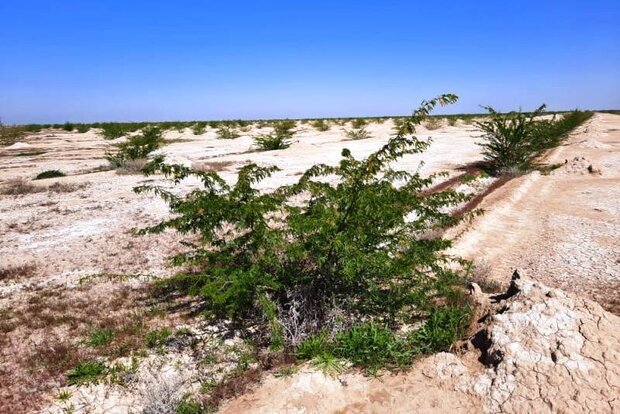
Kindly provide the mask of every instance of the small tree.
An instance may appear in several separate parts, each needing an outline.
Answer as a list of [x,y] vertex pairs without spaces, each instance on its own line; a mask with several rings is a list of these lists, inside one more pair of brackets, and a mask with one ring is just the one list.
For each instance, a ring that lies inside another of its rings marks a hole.
[[539,154],[540,148],[537,142],[537,124],[536,117],[542,114],[546,106],[542,105],[533,112],[528,114],[520,111],[503,114],[496,111],[491,107],[483,107],[490,113],[490,119],[474,122],[475,126],[483,132],[483,142],[479,144],[483,149],[485,160],[490,163],[493,172],[501,174],[527,170],[536,156]]
[[142,133],[131,137],[125,142],[118,145],[118,150],[114,153],[106,153],[106,158],[114,168],[122,167],[127,161],[132,161],[146,159],[149,154],[161,147],[164,141],[163,139],[161,130],[157,127],[147,127],[143,129]]
[[357,322],[372,320],[391,328],[420,319],[433,307],[434,299],[449,296],[457,273],[447,263],[452,259],[442,252],[451,244],[446,239],[425,237],[429,230],[455,223],[445,209],[468,198],[452,190],[425,192],[437,175],[423,177],[417,172],[393,170],[391,164],[405,155],[423,152],[430,144],[413,136],[416,127],[436,105],[446,105],[457,101],[456,95],[442,95],[423,104],[402,125],[398,134],[379,150],[362,160],[355,159],[347,149],[342,151],[342,159],[337,166],[318,164],[306,171],[295,184],[260,193],[254,186],[279,169],[251,164],[240,169],[236,184],[230,185],[214,171],[197,171],[180,165],[150,164],[147,173],[161,172],[178,182],[190,176],[199,178],[204,186],[182,197],[157,186],[137,186],[136,192],[154,192],[168,202],[174,216],[154,226],[139,230],[140,233],[157,233],[169,228],[196,236],[189,250],[174,257],[173,264],[190,265],[192,271],[182,272],[167,283],[171,286],[204,297],[206,306],[214,316],[231,318],[243,326],[268,326],[273,345],[292,346],[322,330],[337,332]]

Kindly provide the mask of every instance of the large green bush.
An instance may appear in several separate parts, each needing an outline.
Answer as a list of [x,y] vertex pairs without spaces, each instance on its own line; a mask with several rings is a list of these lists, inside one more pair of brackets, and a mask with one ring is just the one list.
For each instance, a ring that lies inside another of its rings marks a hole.
[[161,172],[177,182],[189,177],[200,178],[203,187],[180,196],[161,187],[148,185],[135,188],[137,192],[154,192],[169,203],[172,217],[152,227],[141,229],[138,233],[158,233],[170,228],[194,236],[190,250],[173,257],[173,263],[190,269],[163,283],[167,287],[202,296],[206,308],[212,316],[232,319],[242,327],[266,327],[253,332],[269,332],[272,345],[294,346],[324,330],[333,335],[363,321],[372,321],[390,329],[424,319],[439,301],[452,293],[457,274],[444,250],[451,245],[448,240],[426,237],[430,230],[455,222],[445,209],[465,200],[466,196],[452,190],[425,192],[437,176],[423,177],[416,171],[393,170],[392,164],[404,156],[424,152],[430,143],[414,136],[415,129],[436,105],[446,105],[457,101],[457,96],[447,94],[424,103],[402,125],[398,134],[379,150],[364,159],[358,160],[346,148],[342,152],[342,159],[337,166],[318,164],[306,171],[296,183],[269,191],[259,191],[255,186],[279,169],[252,164],[242,167],[235,185],[230,185],[214,171],[198,171],[179,165],[167,165],[159,161],[147,166],[148,173]]
[[512,174],[522,172],[531,168],[534,161],[543,151],[556,146],[565,138],[568,133],[591,117],[591,112],[574,111],[565,115],[558,119],[554,115],[553,119],[536,119],[544,114],[546,105],[542,105],[534,111],[530,113],[515,111],[503,114],[496,111],[491,107],[485,107],[489,113],[490,118],[474,122],[475,126],[483,132],[481,145],[486,160],[495,174]]

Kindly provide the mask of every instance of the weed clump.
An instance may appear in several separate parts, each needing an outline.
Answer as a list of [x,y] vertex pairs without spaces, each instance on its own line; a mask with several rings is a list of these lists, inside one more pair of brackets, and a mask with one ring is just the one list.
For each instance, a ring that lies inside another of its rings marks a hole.
[[346,137],[352,140],[358,140],[371,138],[373,136],[363,127],[359,129],[345,130],[345,133]]
[[328,123],[323,119],[319,119],[312,122],[312,127],[314,127],[317,131],[324,132],[328,130],[330,128]]
[[217,130],[217,137],[220,139],[235,139],[239,137],[240,136],[239,132],[232,128],[228,126],[222,125]]
[[[173,258],[173,264],[192,268],[160,283],[163,287],[201,296],[206,310],[213,318],[231,319],[244,329],[252,327],[257,343],[290,350],[325,331],[326,337],[298,352],[309,357],[325,342],[334,344],[331,356],[349,358],[369,366],[386,364],[386,360],[370,361],[354,349],[379,349],[401,340],[391,336],[401,327],[423,321],[452,296],[460,274],[451,264],[460,261],[444,254],[451,242],[440,238],[428,239],[422,236],[430,230],[456,223],[459,219],[448,215],[447,208],[467,200],[467,196],[451,189],[435,192],[427,192],[437,175],[423,177],[417,172],[394,170],[391,165],[404,155],[424,152],[430,143],[414,136],[415,129],[435,106],[453,103],[458,97],[447,94],[424,103],[403,124],[399,133],[380,149],[366,158],[358,160],[345,148],[337,166],[319,164],[308,169],[296,183],[261,193],[254,186],[279,168],[250,164],[240,168],[236,184],[230,185],[214,171],[197,171],[181,165],[167,165],[162,162],[148,164],[147,173],[161,172],[177,182],[188,177],[200,178],[203,186],[187,195],[176,195],[161,187],[148,185],[137,187],[136,192],[156,192],[168,202],[173,217],[154,226],[138,230],[139,233],[158,233],[170,228],[182,233],[198,234],[200,243]],[[389,360],[398,365],[404,358],[396,345]],[[359,324],[373,322],[371,329]]]
[[85,360],[79,362],[75,368],[70,371],[67,376],[69,385],[80,385],[90,383],[96,383],[104,376],[107,371],[105,364],[99,361]]
[[143,129],[142,133],[131,137],[125,142],[118,144],[118,150],[114,153],[106,153],[106,158],[114,168],[121,168],[129,169],[141,164],[152,152],[160,148],[164,142],[162,135],[162,131],[157,127],[147,127]]

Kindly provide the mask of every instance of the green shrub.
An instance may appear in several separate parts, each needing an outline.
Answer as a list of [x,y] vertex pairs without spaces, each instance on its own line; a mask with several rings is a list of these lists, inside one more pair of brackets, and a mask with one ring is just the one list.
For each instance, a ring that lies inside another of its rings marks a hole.
[[6,125],[0,122],[0,145],[11,145],[18,141],[25,135],[25,131],[23,127],[17,126],[12,126]]
[[318,119],[313,122],[312,125],[314,128],[321,132],[325,132],[326,131],[330,128],[328,123],[323,119]]
[[87,124],[78,124],[76,127],[77,132],[81,133],[85,133],[89,131],[91,127]]
[[63,123],[62,129],[69,132],[73,131],[75,129],[75,125],[73,123],[67,122],[64,125]]
[[436,117],[432,117],[427,120],[424,126],[428,130],[436,130],[442,127],[442,121],[441,119]]
[[164,142],[161,130],[157,127],[147,127],[143,129],[142,133],[131,137],[124,142],[118,145],[118,150],[114,153],[106,153],[105,157],[114,168],[120,168],[131,161],[146,159],[149,154],[161,147]]
[[125,135],[128,131],[123,128],[121,124],[110,123],[106,124],[101,125],[103,137],[106,139],[114,139],[119,138]]
[[534,161],[541,153],[560,144],[570,132],[588,120],[594,113],[575,110],[558,118],[554,115],[552,119],[541,120],[536,118],[544,113],[545,105],[542,105],[532,113],[512,112],[505,114],[500,114],[490,107],[486,107],[490,115],[490,119],[475,122],[476,127],[480,129],[483,133],[484,142],[480,144],[483,148],[485,159],[489,162],[494,173],[499,174],[515,171],[526,171],[531,168]]
[[192,126],[192,131],[194,135],[201,135],[205,133],[207,124],[204,122],[200,122],[195,124]]
[[347,138],[354,140],[358,140],[371,138],[373,136],[364,128],[360,128],[362,129],[345,130],[345,134]]
[[361,118],[357,118],[352,120],[351,121],[351,125],[353,129],[361,129],[367,125],[367,121],[365,119]]
[[275,135],[280,137],[287,138],[291,138],[294,134],[294,129],[296,126],[296,122],[292,120],[286,120],[282,121],[277,121],[274,126],[274,131]]
[[152,330],[146,333],[145,338],[146,347],[153,348],[165,345],[166,341],[170,337],[172,333],[170,329],[166,327],[160,329]]
[[334,355],[338,357],[347,359],[356,366],[362,367],[372,372],[382,367],[396,368],[406,366],[410,364],[414,355],[414,349],[406,338],[399,337],[386,327],[373,323],[363,323],[352,327],[348,330],[341,333],[336,337],[336,345],[334,349]]
[[255,137],[254,138],[254,143],[258,146],[260,150],[265,151],[287,149],[291,144],[287,137],[278,135],[275,133],[270,134],[261,134]]
[[238,132],[230,127],[226,126],[220,126],[217,130],[217,137],[220,139],[235,139],[239,137],[240,136]]
[[[161,172],[176,182],[191,176],[199,178],[203,187],[185,195],[178,195],[158,186],[148,185],[135,188],[138,193],[150,191],[162,196],[168,203],[173,217],[154,226],[139,230],[139,234],[158,233],[170,228],[186,234],[198,235],[199,243],[173,258],[174,265],[191,265],[192,270],[161,282],[164,286],[203,296],[205,309],[214,317],[232,319],[242,327],[264,327],[253,332],[269,333],[261,339],[293,346],[323,330],[333,332],[365,320],[380,319],[386,326],[395,327],[413,322],[431,308],[436,300],[447,295],[458,278],[457,270],[450,266],[454,259],[443,252],[451,243],[439,237],[431,240],[422,236],[429,230],[456,223],[459,219],[450,216],[446,209],[469,198],[451,189],[435,192],[424,191],[436,180],[436,175],[424,177],[418,172],[393,170],[392,164],[405,155],[424,152],[430,144],[414,136],[415,129],[435,106],[456,102],[456,95],[443,95],[421,105],[403,124],[401,131],[378,151],[361,160],[355,159],[347,149],[342,150],[342,159],[337,166],[318,164],[306,171],[297,183],[268,191],[257,191],[255,185],[279,169],[249,164],[241,168],[236,183],[230,186],[216,171],[197,171],[181,165],[167,165],[162,162],[149,164],[147,173]],[[223,224],[232,228],[233,232],[221,232]]]
[[88,383],[97,383],[100,378],[107,372],[106,365],[99,361],[87,360],[83,361],[80,361],[76,367],[68,373],[68,381],[69,385],[80,385]]
[[64,177],[67,175],[59,170],[46,170],[46,171],[39,173],[35,178],[35,180],[44,179],[55,178],[60,177]]

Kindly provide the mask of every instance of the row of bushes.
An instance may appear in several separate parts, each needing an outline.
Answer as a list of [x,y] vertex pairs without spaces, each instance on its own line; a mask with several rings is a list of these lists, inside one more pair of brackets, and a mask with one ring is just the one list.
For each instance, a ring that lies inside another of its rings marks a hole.
[[503,114],[496,111],[491,107],[486,107],[489,113],[489,117],[475,122],[475,126],[482,132],[483,142],[479,144],[483,149],[483,154],[491,172],[496,175],[521,173],[530,169],[536,160],[543,152],[560,144],[566,137],[568,133],[589,119],[594,113],[576,110],[559,117],[554,115],[552,119],[541,119],[546,105],[542,105],[532,113],[525,113],[518,111]]

